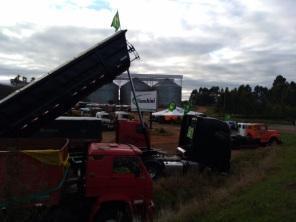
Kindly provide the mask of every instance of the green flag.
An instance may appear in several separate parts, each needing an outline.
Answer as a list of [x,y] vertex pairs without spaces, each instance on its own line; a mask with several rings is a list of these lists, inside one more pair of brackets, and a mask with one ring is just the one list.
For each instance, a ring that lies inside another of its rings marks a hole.
[[176,108],[176,104],[173,102],[171,102],[168,106],[168,110],[171,112],[175,110]]
[[231,115],[227,114],[225,114],[224,119],[226,121],[230,120],[231,119]]
[[120,27],[120,23],[118,11],[117,11],[114,17],[113,18],[111,25],[111,27],[114,27],[116,32]]
[[190,111],[192,107],[190,102],[187,101],[183,104],[184,114],[187,114],[189,111],[190,113]]

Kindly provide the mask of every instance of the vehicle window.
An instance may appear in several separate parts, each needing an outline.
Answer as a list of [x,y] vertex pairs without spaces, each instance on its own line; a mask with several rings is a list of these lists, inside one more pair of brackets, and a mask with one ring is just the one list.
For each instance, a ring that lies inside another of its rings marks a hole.
[[141,173],[141,168],[139,159],[134,157],[117,157],[119,158],[115,158],[113,164],[113,173],[120,174],[129,174],[140,175]]
[[264,131],[267,130],[267,126],[263,125],[261,125],[260,128],[260,130]]
[[187,136],[190,140],[191,139],[193,138],[194,130],[194,128],[190,126],[188,127]]
[[129,119],[129,115],[122,115],[122,118],[127,119]]

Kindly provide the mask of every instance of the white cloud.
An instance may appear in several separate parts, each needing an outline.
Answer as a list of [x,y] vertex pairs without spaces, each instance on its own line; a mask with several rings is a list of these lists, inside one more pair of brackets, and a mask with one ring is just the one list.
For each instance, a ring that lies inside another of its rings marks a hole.
[[[37,74],[41,72],[47,72],[61,63],[75,56],[76,54],[114,32],[110,26],[113,16],[118,8],[122,27],[129,30],[127,34],[128,40],[133,43],[143,59],[132,66],[135,71],[143,73],[156,73],[181,74],[197,82],[196,89],[201,81],[237,84],[245,83],[270,85],[277,74],[282,74],[290,81],[296,81],[295,73],[296,32],[295,25],[296,13],[295,8],[296,2],[292,0],[235,0],[231,1],[211,0],[174,0],[114,0],[110,1],[92,0],[29,0],[23,1],[11,0],[1,2],[0,13],[0,76],[18,72]],[[189,92],[194,85],[182,85]]]

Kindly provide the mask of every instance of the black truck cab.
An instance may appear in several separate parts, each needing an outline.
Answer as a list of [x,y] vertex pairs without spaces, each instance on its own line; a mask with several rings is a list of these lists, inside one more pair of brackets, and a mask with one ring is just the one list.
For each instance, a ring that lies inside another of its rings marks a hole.
[[180,133],[179,143],[177,149],[178,155],[187,160],[194,161],[198,162],[200,166],[207,166],[218,171],[227,172],[230,167],[231,152],[230,141],[230,132],[229,128],[226,123],[217,119],[208,117],[203,117],[195,115],[184,115],[182,123]]

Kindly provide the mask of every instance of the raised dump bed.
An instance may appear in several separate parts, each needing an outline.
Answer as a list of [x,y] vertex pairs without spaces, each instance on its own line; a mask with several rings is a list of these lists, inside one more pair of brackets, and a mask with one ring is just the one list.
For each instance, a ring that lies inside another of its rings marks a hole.
[[129,51],[125,37],[126,29],[118,32],[93,47],[71,61],[59,67],[47,75],[37,81],[35,81],[18,91],[0,101],[0,137],[4,138],[15,137],[21,137],[31,134],[42,126],[63,114],[79,101],[103,85],[110,82],[123,72],[129,68],[130,63]]
[[41,140],[33,139],[0,139],[0,208],[28,204],[45,204],[54,205],[58,203],[60,198],[60,191],[66,177],[68,170],[68,140],[62,139]]

